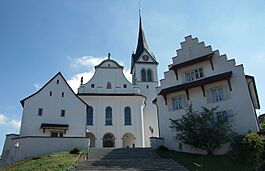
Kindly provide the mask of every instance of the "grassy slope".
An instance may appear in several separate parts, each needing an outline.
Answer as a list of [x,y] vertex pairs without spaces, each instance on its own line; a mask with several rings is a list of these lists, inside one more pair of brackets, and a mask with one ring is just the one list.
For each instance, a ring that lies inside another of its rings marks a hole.
[[238,163],[229,158],[227,155],[215,156],[208,156],[191,154],[185,153],[181,153],[173,151],[159,151],[158,153],[161,157],[170,158],[174,159],[175,160],[187,168],[191,171],[196,171],[196,166],[192,163],[195,162],[199,164],[202,164],[202,168],[198,169],[200,171],[251,171],[251,168],[246,165]]
[[11,170],[20,171],[24,170],[22,171],[41,170],[46,171],[53,170],[51,171],[58,170],[66,170],[73,162],[73,161],[77,159],[77,155],[71,154],[68,153],[70,152],[60,152],[62,153],[57,153],[51,154],[36,158],[28,159],[24,160],[14,164],[15,165],[11,165],[4,169],[4,171],[13,171]]

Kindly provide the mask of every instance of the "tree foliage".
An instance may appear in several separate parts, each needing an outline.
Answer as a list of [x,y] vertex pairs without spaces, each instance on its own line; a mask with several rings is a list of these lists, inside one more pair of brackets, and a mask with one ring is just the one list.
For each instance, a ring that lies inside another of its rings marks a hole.
[[262,131],[265,131],[265,119],[260,123],[260,127]]
[[250,133],[246,135],[239,135],[234,138],[231,144],[232,149],[230,153],[232,157],[240,161],[241,162],[245,163],[247,162],[253,169],[258,170],[264,170],[265,168],[265,141],[264,143],[262,137],[255,133]]
[[232,115],[229,118],[225,117],[221,117],[217,118],[215,112],[218,107],[213,108],[209,109],[205,107],[202,107],[202,111],[194,111],[192,105],[189,105],[185,113],[181,119],[175,120],[171,119],[171,125],[170,127],[176,131],[176,140],[182,141],[182,143],[187,144],[200,149],[206,150],[207,154],[209,155],[213,154],[214,150],[220,148],[222,144],[228,143],[230,141],[234,134],[232,127],[231,120]]

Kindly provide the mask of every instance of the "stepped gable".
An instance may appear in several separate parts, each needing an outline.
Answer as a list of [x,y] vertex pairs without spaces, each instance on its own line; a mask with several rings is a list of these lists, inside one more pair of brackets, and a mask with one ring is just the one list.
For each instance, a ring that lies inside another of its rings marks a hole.
[[[173,63],[169,65],[168,66],[169,70],[165,72],[164,73],[164,79],[161,79],[160,82],[161,86],[159,87],[165,87],[163,88],[170,87],[176,85],[182,84],[183,82],[179,71],[190,66],[194,65],[199,64],[202,62],[207,62],[207,64],[205,65],[210,65],[213,72],[207,76],[214,76],[214,74],[221,73],[230,72],[228,71],[235,70],[232,68],[237,67],[235,69],[244,70],[243,65],[236,65],[236,63],[234,59],[230,59],[228,60],[226,55],[224,54],[220,55],[219,51],[215,50],[213,51],[211,46],[206,46],[204,42],[199,42],[198,38],[194,38],[190,35],[186,37],[185,36],[185,41],[181,42],[181,48],[177,50],[176,51],[177,55],[173,57],[172,58]],[[158,87],[157,91],[159,94],[160,90]],[[218,65],[214,64],[218,62]],[[223,63],[220,66],[219,63]],[[175,79],[170,79],[172,78],[177,78]]]

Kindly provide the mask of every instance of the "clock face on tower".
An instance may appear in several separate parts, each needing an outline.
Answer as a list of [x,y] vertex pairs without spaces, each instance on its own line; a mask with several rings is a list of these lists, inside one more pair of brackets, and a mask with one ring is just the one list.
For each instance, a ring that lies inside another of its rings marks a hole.
[[145,55],[142,56],[143,61],[148,61],[149,60],[149,56]]

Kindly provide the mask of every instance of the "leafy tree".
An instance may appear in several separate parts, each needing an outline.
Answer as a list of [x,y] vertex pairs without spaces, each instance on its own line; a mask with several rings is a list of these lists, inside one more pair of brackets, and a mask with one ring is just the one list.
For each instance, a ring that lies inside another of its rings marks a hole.
[[265,118],[260,124],[260,126],[261,130],[265,131]]
[[215,112],[218,107],[213,108],[209,109],[202,107],[202,111],[198,112],[199,111],[194,111],[192,105],[189,105],[185,113],[181,119],[175,120],[171,119],[171,125],[170,127],[176,131],[176,140],[180,140],[184,143],[200,149],[206,150],[208,155],[212,155],[215,150],[221,147],[221,145],[229,142],[234,135],[230,118],[226,117],[217,117]]
[[239,161],[243,163],[247,163],[255,170],[264,170],[265,168],[265,142],[263,142],[263,140],[261,136],[260,136],[256,133],[249,133],[246,135],[239,135],[234,138],[231,144],[232,149],[230,153],[231,156]]

